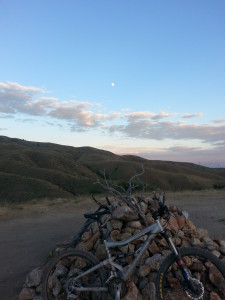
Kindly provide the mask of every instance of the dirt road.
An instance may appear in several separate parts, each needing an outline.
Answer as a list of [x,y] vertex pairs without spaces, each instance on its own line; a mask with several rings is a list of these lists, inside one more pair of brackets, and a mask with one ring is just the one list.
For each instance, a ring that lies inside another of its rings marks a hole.
[[[44,204],[25,207],[19,206],[10,211],[4,207],[0,207],[0,291],[0,300],[15,300],[20,291],[26,275],[33,269],[41,265],[47,256],[50,250],[54,248],[57,242],[62,242],[67,238],[75,234],[78,229],[83,222],[83,213],[91,209],[93,206],[90,201],[85,200],[81,204],[55,202]],[[183,209],[188,211],[191,218],[197,227],[205,228],[209,231],[211,238],[218,238],[225,239],[225,192],[216,192],[212,191],[206,193],[200,192],[190,193],[169,193],[167,197],[168,199],[168,206],[174,204]]]
[[173,204],[182,209],[187,211],[191,220],[192,220],[197,227],[203,228],[208,230],[209,234],[212,239],[221,239],[225,240],[225,191],[212,190],[212,191],[189,192],[175,193],[168,193],[168,204],[171,205]]
[[26,209],[14,211],[14,215],[0,219],[0,300],[12,300],[16,299],[22,287],[26,275],[33,269],[41,265],[49,254],[49,251],[55,248],[56,243],[61,242],[75,234],[84,220],[83,213],[88,210],[73,204],[65,205],[63,203],[62,208],[58,204],[53,207],[48,207],[37,211],[31,209],[30,213]]

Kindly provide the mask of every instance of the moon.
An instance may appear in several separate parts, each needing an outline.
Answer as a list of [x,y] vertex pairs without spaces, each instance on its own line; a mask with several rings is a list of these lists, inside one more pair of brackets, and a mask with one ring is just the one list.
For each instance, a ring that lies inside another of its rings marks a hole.
[[113,81],[111,84],[112,87],[115,87],[115,83]]

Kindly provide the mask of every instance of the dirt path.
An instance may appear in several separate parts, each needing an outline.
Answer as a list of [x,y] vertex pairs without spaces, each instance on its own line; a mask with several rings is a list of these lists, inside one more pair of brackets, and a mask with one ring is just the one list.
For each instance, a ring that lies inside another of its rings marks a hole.
[[[85,211],[91,210],[93,206],[91,201],[85,199],[81,204],[77,203],[75,204],[70,202],[66,203],[58,201],[39,205],[34,204],[26,207],[18,206],[11,210],[4,207],[0,207],[0,285],[0,300],[15,300],[20,291],[26,275],[33,269],[41,265],[47,256],[50,250],[54,248],[57,242],[62,242],[67,238],[74,235],[84,220],[83,215]],[[167,202],[168,206],[174,204],[183,209],[188,211],[191,219],[197,227],[206,228],[209,232],[211,237],[225,239],[225,192],[216,192],[213,191],[205,193],[201,192],[191,193],[169,193],[167,197]]]
[[83,214],[88,208],[81,207],[70,203],[68,205],[64,205],[57,204],[53,207],[42,208],[35,209],[27,208],[20,211],[20,207],[8,214],[10,216],[3,216],[0,221],[0,271],[0,300],[15,300],[17,297],[22,287],[26,275],[33,269],[41,265],[47,257],[50,250],[55,248],[56,243],[62,242],[71,236],[73,236],[80,227],[84,220]]
[[168,194],[168,204],[171,205],[173,204],[182,209],[187,211],[191,220],[193,221],[196,227],[207,229],[211,238],[214,239],[221,239],[225,240],[225,191],[211,190],[213,191],[199,192],[193,192],[171,193]]

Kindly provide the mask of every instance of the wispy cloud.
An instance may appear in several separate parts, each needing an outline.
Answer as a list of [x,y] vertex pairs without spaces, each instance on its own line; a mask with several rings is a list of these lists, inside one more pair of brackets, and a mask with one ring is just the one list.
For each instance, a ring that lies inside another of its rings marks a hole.
[[225,123],[225,119],[217,119],[212,121],[217,124]]
[[187,119],[189,119],[197,117],[202,117],[203,115],[204,114],[200,112],[198,113],[186,113],[182,115],[182,118]]
[[151,112],[147,111],[142,111],[140,112],[135,112],[129,113],[124,115],[130,122],[135,121],[146,119],[157,120],[161,120],[159,119],[165,118],[176,115],[175,113],[162,112],[158,113]]
[[45,90],[42,88],[30,86],[24,86],[16,82],[9,82],[3,83],[5,82],[0,82],[0,86],[2,90],[2,92],[7,94],[8,93],[14,95],[23,94],[33,94],[38,92],[42,92]]

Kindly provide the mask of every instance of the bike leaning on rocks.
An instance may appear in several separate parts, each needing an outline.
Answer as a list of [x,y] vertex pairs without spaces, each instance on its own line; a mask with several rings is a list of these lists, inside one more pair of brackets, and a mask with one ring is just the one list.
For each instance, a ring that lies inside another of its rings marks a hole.
[[[97,300],[112,299],[118,300],[125,297],[130,281],[131,275],[136,271],[136,267],[151,243],[157,235],[161,235],[165,240],[169,247],[171,252],[162,262],[157,274],[155,285],[156,287],[156,295],[158,300],[171,299],[217,299],[225,299],[225,267],[219,259],[210,252],[200,248],[191,247],[181,248],[176,247],[172,239],[165,229],[167,222],[162,222],[161,217],[169,221],[170,215],[168,207],[166,206],[161,195],[158,199],[158,208],[155,212],[150,209],[154,223],[150,225],[146,225],[143,229],[124,240],[114,241],[108,239],[104,237],[104,227],[107,220],[106,216],[111,216],[113,208],[110,202],[106,205],[98,203],[100,207],[93,213],[87,213],[83,215],[87,218],[86,225],[82,228],[82,232],[95,221],[98,225],[100,236],[100,242],[104,246],[107,257],[104,260],[100,261],[90,252],[80,250],[70,249],[63,252],[48,263],[44,273],[42,295],[44,300],[63,299],[67,300],[78,299],[93,299]],[[125,253],[116,251],[141,238],[143,242],[135,252]],[[132,261],[128,264],[124,265],[125,257],[132,256]]]

